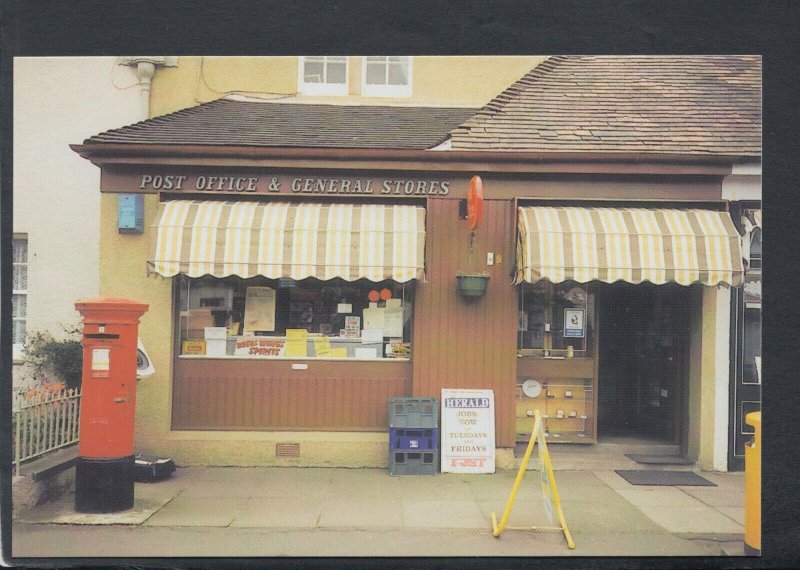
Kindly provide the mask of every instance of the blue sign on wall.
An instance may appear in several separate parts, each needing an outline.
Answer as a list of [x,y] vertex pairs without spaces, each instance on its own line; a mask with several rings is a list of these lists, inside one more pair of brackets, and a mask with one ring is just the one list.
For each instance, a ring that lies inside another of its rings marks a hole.
[[144,230],[144,196],[141,194],[120,194],[118,204],[118,229],[119,233],[130,233],[141,234]]

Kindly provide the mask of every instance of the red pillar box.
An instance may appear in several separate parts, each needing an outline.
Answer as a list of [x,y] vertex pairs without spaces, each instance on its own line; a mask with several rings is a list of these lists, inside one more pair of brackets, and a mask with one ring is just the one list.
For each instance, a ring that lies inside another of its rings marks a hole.
[[75,507],[77,512],[104,513],[130,509],[134,501],[134,431],[138,328],[139,318],[148,310],[148,305],[122,298],[100,298],[76,301],[75,307],[83,317],[83,364],[80,418],[80,437],[76,467],[76,488]]

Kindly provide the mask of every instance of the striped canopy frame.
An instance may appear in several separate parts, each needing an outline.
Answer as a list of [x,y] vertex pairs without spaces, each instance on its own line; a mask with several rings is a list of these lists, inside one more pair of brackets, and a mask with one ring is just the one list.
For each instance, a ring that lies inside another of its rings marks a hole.
[[743,272],[739,236],[727,212],[698,209],[601,208],[577,207],[536,207],[519,207],[518,216],[517,267],[515,283],[534,283],[542,279],[555,283],[572,280],[583,283],[594,280],[610,283],[617,281],[636,283],[647,281],[656,284],[675,282],[685,286],[696,282],[711,286],[723,283],[738,287],[742,282]]
[[148,271],[168,278],[181,273],[193,278],[207,275],[218,277],[232,276],[304,279],[310,277],[326,280],[337,278],[352,281],[363,278],[373,281],[388,279],[401,282],[422,278],[424,272],[425,208],[403,205],[223,201],[176,201],[160,202],[151,244]]

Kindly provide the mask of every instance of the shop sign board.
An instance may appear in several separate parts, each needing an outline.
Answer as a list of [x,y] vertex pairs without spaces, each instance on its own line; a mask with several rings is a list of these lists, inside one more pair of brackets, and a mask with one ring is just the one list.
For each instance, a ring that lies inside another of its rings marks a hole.
[[160,170],[152,170],[135,172],[111,170],[104,171],[100,190],[108,192],[134,192],[138,194],[164,192],[197,193],[231,195],[275,194],[280,195],[332,195],[406,197],[444,197],[449,195],[453,181],[439,176],[423,176],[400,173],[383,176],[375,176],[344,172],[340,174],[296,172],[290,173],[265,170],[255,171],[238,171],[201,169],[195,172]]
[[495,473],[495,417],[493,390],[461,389],[442,389],[441,396],[442,407],[441,420],[441,471],[456,473]]

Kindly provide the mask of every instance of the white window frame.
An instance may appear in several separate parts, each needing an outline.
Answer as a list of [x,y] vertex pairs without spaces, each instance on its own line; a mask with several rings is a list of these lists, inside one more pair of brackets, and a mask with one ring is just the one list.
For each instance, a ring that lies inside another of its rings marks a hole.
[[[26,253],[24,261],[17,261],[12,248],[12,295],[17,295],[25,297],[26,305],[26,309],[25,316],[19,317],[12,313],[12,322],[24,321],[27,330],[27,283],[28,273],[29,245],[27,236],[23,235],[14,235],[12,243],[21,242],[25,242],[25,251]],[[13,288],[13,273],[17,268],[21,268],[25,275],[26,289],[21,289]],[[24,343],[14,342],[17,338],[12,338],[12,360],[18,362],[22,360],[22,355]],[[12,326],[12,335],[14,334]]]
[[[367,83],[367,64],[368,56],[362,57],[361,92],[362,96],[375,97],[410,97],[412,93],[413,61],[413,57],[409,56],[397,56],[407,58],[408,68],[408,82],[404,85],[389,85],[388,83],[379,85]],[[385,58],[386,68],[386,81],[388,82],[388,56],[379,56]]]
[[305,73],[304,73],[306,57],[304,56],[299,57],[298,76],[298,93],[305,95],[333,95],[338,96],[347,95],[349,91],[349,78],[350,66],[349,57],[345,56],[309,56],[312,57],[323,57],[323,70],[328,57],[345,57],[345,82],[340,84],[336,83],[327,83],[323,82],[317,83],[309,83],[305,81]]

